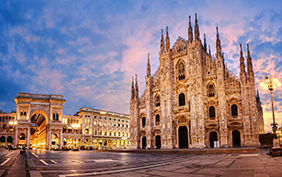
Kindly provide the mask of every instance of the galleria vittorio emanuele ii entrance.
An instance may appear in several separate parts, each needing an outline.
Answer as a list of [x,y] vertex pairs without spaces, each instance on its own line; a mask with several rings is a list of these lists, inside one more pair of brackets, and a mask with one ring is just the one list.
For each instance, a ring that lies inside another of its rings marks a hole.
[[0,112],[0,146],[5,147],[12,146],[20,148],[22,147],[38,149],[104,149],[127,149],[129,146],[129,130],[130,120],[129,115],[83,107],[74,115],[63,115],[63,106],[65,102],[62,95],[54,95],[22,93],[18,93],[15,99],[17,110],[10,113],[4,113]]

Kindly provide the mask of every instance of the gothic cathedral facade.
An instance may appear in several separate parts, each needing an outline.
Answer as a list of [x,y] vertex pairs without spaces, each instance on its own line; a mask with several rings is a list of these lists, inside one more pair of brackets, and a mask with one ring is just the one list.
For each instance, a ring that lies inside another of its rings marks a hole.
[[217,27],[216,46],[216,53],[214,56],[207,48],[206,40],[204,37],[204,43],[201,42],[199,28],[197,20],[197,15],[195,15],[194,35],[191,23],[191,19],[189,16],[188,40],[179,37],[171,49],[168,28],[166,26],[166,37],[164,41],[163,31],[161,31],[161,36],[159,58],[160,65],[153,76],[151,74],[149,55],[148,59],[145,90],[139,99],[137,76],[132,82],[130,105],[130,135],[131,149],[136,149],[140,148],[147,149],[159,148],[163,149],[184,148],[202,148],[225,147],[256,146],[260,145],[259,138],[259,134],[264,132],[264,125],[261,105],[258,93],[256,94],[254,73],[248,43],[247,46],[247,69],[246,69],[241,44],[240,47],[240,76],[238,77],[227,68],[221,46],[218,30]]

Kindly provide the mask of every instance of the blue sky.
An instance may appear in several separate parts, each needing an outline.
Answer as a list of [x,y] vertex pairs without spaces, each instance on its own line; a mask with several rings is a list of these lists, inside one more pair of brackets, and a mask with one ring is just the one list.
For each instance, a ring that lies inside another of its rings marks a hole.
[[[144,80],[147,58],[147,53],[150,53],[152,72],[156,70],[159,64],[158,57],[160,37],[160,30],[168,26],[172,46],[179,36],[187,39],[188,16],[191,15],[194,25],[194,14],[198,13],[201,39],[206,34],[207,42],[210,46],[213,54],[215,50],[215,29],[218,25],[223,50],[229,68],[238,76],[239,68],[239,42],[243,45],[244,56],[246,53],[246,43],[249,42],[253,61],[257,86],[262,77],[269,73],[275,74],[282,80],[281,66],[282,48],[282,1],[276,1],[207,1],[128,1],[124,0],[116,1],[22,1],[0,1],[0,109],[7,112],[15,108],[14,98],[18,92],[23,92],[52,94],[62,94],[67,101],[64,106],[64,114],[73,114],[84,106],[124,113],[129,113],[129,106],[131,78],[135,73],[139,76],[140,96],[144,89]],[[270,130],[271,117],[270,96],[268,91],[259,88],[263,105],[266,130]],[[276,111],[276,121],[282,126],[282,106],[281,88],[274,91]]]

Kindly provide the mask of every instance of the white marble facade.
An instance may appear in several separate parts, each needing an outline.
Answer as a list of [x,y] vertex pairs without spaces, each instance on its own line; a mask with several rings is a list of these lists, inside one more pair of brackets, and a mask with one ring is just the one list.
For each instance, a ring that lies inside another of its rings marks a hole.
[[221,47],[221,43],[217,28],[216,45],[216,53],[212,55],[210,49],[207,49],[206,38],[203,43],[200,38],[199,28],[196,14],[195,17],[194,34],[191,23],[191,19],[189,16],[188,41],[180,36],[170,48],[170,43],[168,27],[166,29],[166,35],[164,40],[163,30],[161,30],[161,36],[159,56],[159,61],[160,65],[154,75],[151,75],[150,63],[148,54],[148,59],[146,79],[146,85],[144,93],[139,97],[137,77],[132,82],[130,105],[130,140],[132,149],[145,148],[160,148],[164,149],[181,148],[231,147],[248,146],[260,146],[259,133],[264,133],[263,116],[259,96],[256,92],[255,85],[253,66],[248,44],[247,49],[246,65],[241,45],[240,46],[240,72],[239,77],[230,71],[227,67]]

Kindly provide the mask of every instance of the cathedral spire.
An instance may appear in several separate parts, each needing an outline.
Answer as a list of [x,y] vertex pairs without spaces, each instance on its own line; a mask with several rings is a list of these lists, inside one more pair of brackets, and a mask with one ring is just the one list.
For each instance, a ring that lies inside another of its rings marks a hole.
[[161,36],[160,49],[161,54],[164,54],[164,40],[163,33],[163,29],[161,29]]
[[131,99],[134,99],[134,77],[132,77],[132,81],[131,94]]
[[249,48],[249,44],[247,42],[247,55],[248,53],[247,58],[247,69],[248,77],[252,77],[253,79],[254,75],[253,71],[252,60],[250,54]]
[[204,35],[204,49],[207,53],[207,49],[206,38],[205,33]]
[[170,42],[168,30],[168,25],[166,28],[166,53],[170,53]]
[[138,88],[137,75],[136,73],[135,78],[135,98],[138,99],[139,99]]
[[198,23],[197,18],[197,13],[195,13],[195,24],[194,31],[195,35],[194,33],[195,37],[195,41],[200,41],[200,36]]
[[189,22],[188,33],[188,37],[189,43],[192,43],[193,39],[193,34],[192,30],[193,32],[191,22],[191,16],[189,16]]
[[150,65],[149,53],[148,54],[147,68],[147,77],[150,77],[151,76],[151,72]]
[[246,73],[244,59],[242,50],[242,46],[240,43],[240,79],[243,83],[245,81],[246,77]]
[[217,56],[221,55],[221,42],[219,38],[218,27],[216,27],[217,34],[216,45],[216,50]]

